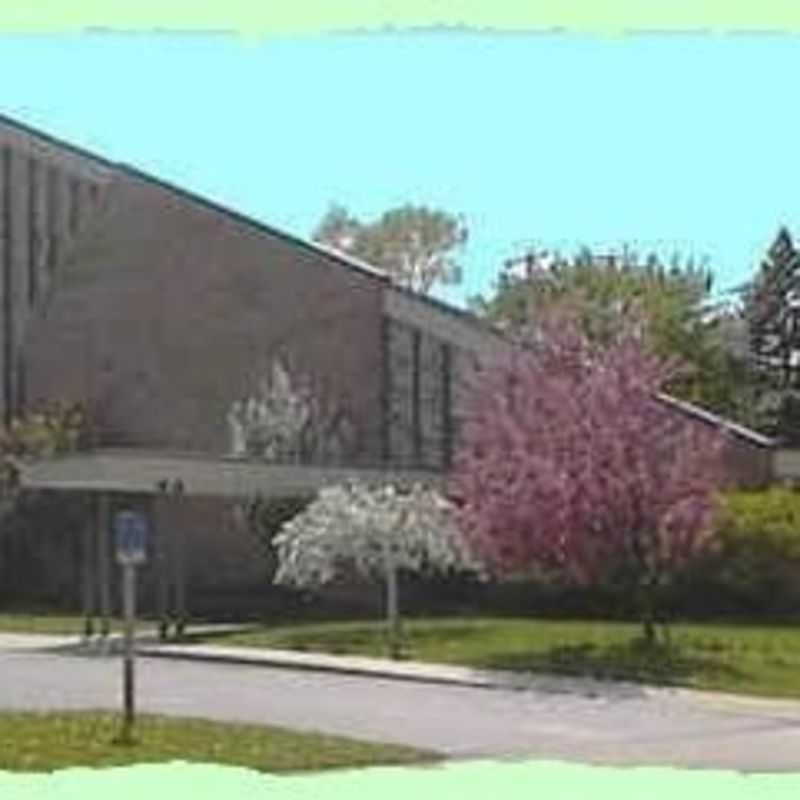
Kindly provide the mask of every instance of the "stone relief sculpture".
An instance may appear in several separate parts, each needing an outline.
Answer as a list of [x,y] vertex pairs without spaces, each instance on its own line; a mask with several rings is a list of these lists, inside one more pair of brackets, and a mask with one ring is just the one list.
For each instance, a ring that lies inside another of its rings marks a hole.
[[230,408],[227,417],[229,427],[230,441],[230,454],[237,457],[242,457],[247,455],[247,443],[245,429],[244,412],[243,403],[240,401],[235,401]]
[[340,408],[323,405],[310,387],[310,381],[291,374],[286,365],[281,360],[274,360],[266,376],[259,382],[257,394],[232,403],[227,414],[230,454],[239,457],[251,456],[273,462],[316,463],[342,462],[352,450],[355,428]]

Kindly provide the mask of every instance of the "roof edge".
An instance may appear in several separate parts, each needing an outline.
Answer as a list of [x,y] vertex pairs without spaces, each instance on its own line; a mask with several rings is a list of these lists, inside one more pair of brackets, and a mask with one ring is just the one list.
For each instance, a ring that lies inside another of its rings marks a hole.
[[411,299],[458,318],[488,334],[503,340],[508,339],[497,327],[482,319],[472,312],[426,294],[419,293],[393,282],[386,272],[346,253],[287,232],[199,193],[187,189],[139,168],[123,162],[116,162],[59,138],[37,128],[0,113],[0,122],[46,142],[50,145],[62,148],[73,154],[97,164],[117,175],[137,179],[175,194],[265,234],[275,237],[295,246],[325,257],[343,266],[380,282],[385,286]]
[[366,275],[371,278],[386,283],[390,283],[389,275],[379,269],[332,248],[326,247],[317,243],[275,227],[252,216],[198,193],[180,186],[126,163],[120,163],[115,166],[118,174],[143,181],[175,194],[265,234],[281,239],[293,245],[326,257],[350,269]]
[[92,162],[119,175],[133,177],[172,192],[263,232],[324,255],[347,267],[360,271],[382,281],[389,281],[388,276],[383,271],[339,251],[331,249],[276,228],[264,222],[205,196],[174,184],[151,173],[123,162],[117,162],[55,136],[41,129],[0,113],[0,122],[55,147],[61,148],[72,154]]
[[98,154],[68,142],[41,129],[22,122],[5,114],[0,113],[0,123],[16,129],[25,134],[42,140],[49,145],[63,149],[74,155],[95,163],[105,169],[115,171],[119,169],[119,164]]
[[695,404],[674,397],[665,393],[659,393],[655,396],[659,401],[706,423],[717,426],[734,435],[751,443],[764,448],[773,449],[779,445],[779,440],[759,433],[747,427],[709,411]]

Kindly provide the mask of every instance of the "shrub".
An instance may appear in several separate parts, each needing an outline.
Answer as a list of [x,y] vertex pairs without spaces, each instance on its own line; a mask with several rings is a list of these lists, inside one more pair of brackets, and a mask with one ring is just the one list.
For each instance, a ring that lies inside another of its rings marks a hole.
[[725,495],[717,525],[718,545],[716,552],[692,565],[679,583],[676,601],[686,615],[695,616],[704,612],[757,616],[780,616],[793,615],[800,610],[800,494],[784,488],[773,488],[768,490],[730,492]]
[[273,539],[284,523],[292,519],[304,510],[312,500],[308,497],[292,496],[266,499],[259,494],[235,506],[235,516],[238,521],[255,539],[266,561],[269,580],[271,581],[277,568],[277,552],[273,544]]
[[766,491],[736,492],[726,495],[720,530],[724,544],[730,547],[744,548],[753,553],[800,561],[800,493],[783,488],[774,488]]
[[[690,562],[663,591],[661,606],[670,619],[700,620],[726,617],[744,619],[785,619],[800,615],[800,494],[786,489],[775,488],[764,491],[741,491],[725,493],[721,499],[715,546],[710,552]],[[635,605],[626,589],[612,582],[576,588],[545,574],[533,574],[477,588],[463,585],[460,598],[462,605],[477,613],[522,616],[630,619],[635,617]],[[432,608],[442,605],[445,598],[442,585],[438,580],[427,588],[421,599]]]

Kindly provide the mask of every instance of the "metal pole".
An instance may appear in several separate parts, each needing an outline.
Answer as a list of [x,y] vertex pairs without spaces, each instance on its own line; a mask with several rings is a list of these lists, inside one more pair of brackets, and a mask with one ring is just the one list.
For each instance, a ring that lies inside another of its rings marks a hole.
[[98,497],[97,516],[97,556],[99,564],[101,633],[104,648],[107,644],[110,631],[110,608],[111,604],[110,591],[109,520],[109,499],[106,493],[101,493]]
[[94,632],[94,622],[93,618],[94,600],[95,565],[93,555],[93,528],[96,523],[93,512],[93,505],[90,498],[89,507],[90,514],[85,524],[82,539],[82,567],[84,630],[83,634],[85,642],[89,642]]
[[164,512],[164,501],[167,489],[167,482],[163,480],[157,484],[158,492],[154,499],[155,549],[158,581],[157,596],[159,623],[159,639],[164,640],[168,637],[169,621],[167,608],[168,604],[168,582],[169,578],[168,571],[166,545],[167,527]]
[[134,643],[135,621],[135,584],[136,576],[134,564],[123,564],[123,603],[125,624],[123,677],[123,695],[124,707],[123,740],[128,742],[130,741],[135,718],[134,695],[134,664],[135,650]]
[[178,513],[176,523],[174,547],[175,569],[176,618],[175,638],[182,638],[187,622],[186,599],[185,539],[185,532],[184,528],[185,516],[180,513],[181,503],[184,493],[184,485],[179,479],[173,485]]

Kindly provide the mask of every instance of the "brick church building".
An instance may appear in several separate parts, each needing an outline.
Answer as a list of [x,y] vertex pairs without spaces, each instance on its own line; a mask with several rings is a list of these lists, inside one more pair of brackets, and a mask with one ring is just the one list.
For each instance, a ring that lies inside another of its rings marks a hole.
[[[350,258],[295,237],[125,165],[114,163],[0,116],[0,242],[2,310],[0,316],[0,409],[5,419],[43,400],[84,403],[91,423],[93,452],[111,459],[124,452],[132,493],[152,479],[153,458],[186,464],[187,495],[179,510],[166,509],[162,524],[182,528],[187,538],[185,575],[195,601],[265,585],[264,563],[256,542],[231,522],[231,500],[205,488],[191,459],[223,459],[230,451],[230,405],[251,392],[276,357],[312,380],[315,392],[337,411],[337,418],[348,430],[345,467],[418,470],[441,474],[449,464],[458,435],[458,411],[465,365],[506,346],[501,336],[467,313],[393,285],[382,273]],[[722,425],[729,432],[732,472],[740,484],[757,485],[769,480],[772,461],[770,441],[681,403],[675,412],[693,414],[700,424]],[[43,561],[64,578],[52,581],[52,593],[78,594],[81,583],[80,518],[75,532],[54,531]],[[94,461],[95,484],[113,496],[119,488]],[[62,485],[80,489],[89,461]],[[328,458],[321,452],[306,466],[324,468]]]

